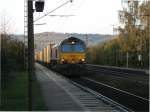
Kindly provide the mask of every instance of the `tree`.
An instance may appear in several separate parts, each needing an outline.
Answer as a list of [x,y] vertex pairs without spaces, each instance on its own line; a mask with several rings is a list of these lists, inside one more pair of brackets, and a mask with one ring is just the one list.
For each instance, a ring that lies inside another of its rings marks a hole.
[[5,16],[4,16],[0,24],[0,31],[1,47],[1,71],[2,75],[1,73],[2,84],[2,88],[5,87],[12,78],[16,76],[13,73],[13,76],[9,73],[14,72],[18,71],[23,70],[24,66],[24,43],[18,40],[14,39],[11,38],[11,35],[8,34],[9,26],[10,26],[9,21],[8,22]]
[[[128,51],[129,55],[129,67],[144,68],[148,68],[149,66],[149,49],[150,27],[149,22],[150,17],[146,15],[150,15],[150,1],[144,2],[141,4],[140,5],[138,1],[131,0],[129,2],[128,1],[122,11],[119,12],[119,16],[120,22],[123,26],[118,28],[119,33],[117,36],[117,38],[105,43],[100,43],[99,45],[89,48],[88,53],[87,59],[91,61],[88,62],[95,64],[107,65],[116,66],[120,66],[125,67],[126,65],[126,54]],[[142,61],[139,61],[138,59],[138,55],[142,55]]]

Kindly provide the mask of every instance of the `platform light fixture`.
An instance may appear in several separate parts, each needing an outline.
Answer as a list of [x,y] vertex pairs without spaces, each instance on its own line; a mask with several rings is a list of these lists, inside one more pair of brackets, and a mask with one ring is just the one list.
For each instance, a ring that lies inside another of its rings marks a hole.
[[44,0],[36,0],[35,3],[35,8],[36,12],[43,12],[44,8],[45,2]]

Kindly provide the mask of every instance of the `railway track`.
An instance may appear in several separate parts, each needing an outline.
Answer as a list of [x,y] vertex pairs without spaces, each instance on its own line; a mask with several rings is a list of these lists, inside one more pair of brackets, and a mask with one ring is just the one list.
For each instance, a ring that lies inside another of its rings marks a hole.
[[139,96],[123,91],[107,85],[102,83],[100,83],[86,77],[81,77],[79,78],[69,78],[73,81],[80,85],[84,86],[84,87],[92,90],[93,91],[97,92],[99,95],[99,93],[103,95],[120,104],[136,112],[148,112],[149,110],[149,100]]
[[[122,90],[119,89],[106,84],[93,79],[93,78],[87,77],[87,75],[83,76],[85,77],[65,77],[65,79],[69,80],[71,83],[83,89],[83,90],[91,92],[91,94],[93,94],[102,98],[102,95],[105,100],[109,99],[108,103],[110,101],[112,105],[117,105],[121,110],[121,108],[127,111],[132,111],[132,110],[136,112],[148,112],[149,110],[149,99],[132,93]],[[97,70],[96,73],[98,73],[97,76],[99,73],[103,73],[106,76],[110,74],[111,72],[109,71],[108,73],[105,69],[106,72],[101,71],[94,68],[94,70],[92,68],[90,72],[95,70]],[[121,75],[117,77],[125,78],[121,76],[125,75],[122,73],[124,72],[122,72],[117,71],[112,73],[114,73],[113,76],[116,73]],[[135,73],[132,77],[134,78],[136,76]],[[135,79],[133,79],[130,78],[131,82],[132,80],[134,81]],[[140,77],[140,74],[138,74],[138,77]],[[64,78],[64,76],[60,76],[63,78]],[[139,82],[139,79],[137,79],[136,80],[136,81],[138,80]],[[86,69],[89,70],[89,68]],[[60,75],[59,72],[58,74]],[[144,83],[139,83],[142,84]],[[146,85],[148,86],[147,83]],[[94,77],[94,75],[92,76]],[[127,80],[129,80],[128,78]],[[144,84],[145,86],[145,83]]]
[[[105,109],[102,111],[106,112],[105,111],[111,112],[115,111],[113,112],[134,112],[134,111],[125,106],[121,105],[121,104],[116,102],[112,100],[108,97],[107,97],[96,91],[82,84],[77,81],[74,80],[74,77],[73,79],[71,78],[65,77],[61,74],[57,73],[57,76],[58,74],[61,78],[66,80],[77,87],[78,87],[84,91],[89,93],[88,94],[84,94],[76,90],[72,90],[70,91],[74,93],[72,94],[78,95],[75,97],[79,97],[80,101],[82,104],[83,107],[83,104],[86,109],[85,105],[86,106],[88,106],[87,110],[88,109],[96,109],[91,111],[100,111],[101,109]],[[99,101],[103,101],[108,105],[106,105],[103,107],[99,107],[100,104],[98,103]],[[94,94],[94,98],[93,96]],[[78,81],[78,78],[77,79]]]
[[[58,87],[59,87],[69,96],[79,105],[78,109],[80,110],[91,112],[95,111],[102,112],[130,112],[133,111],[129,109],[124,106],[120,105],[120,104],[115,102],[108,98],[94,91],[93,90],[83,86],[82,85],[77,83],[73,81],[68,78],[67,78],[60,74],[55,72],[55,73],[47,69],[46,67],[38,65],[40,71],[43,72],[43,76],[44,75],[48,78],[46,79],[48,82],[48,79],[52,80],[52,82],[55,82]],[[63,107],[59,107],[59,105],[53,105],[56,107],[62,108],[68,108],[75,110],[77,109],[73,106],[69,105],[64,101]],[[57,100],[59,99],[54,99]]]
[[87,70],[89,71],[93,71],[94,73],[98,75],[99,74],[104,74],[113,76],[123,78],[128,80],[131,81],[137,82],[141,84],[149,85],[149,75],[144,71],[134,70],[116,67],[112,67],[108,68],[110,67],[95,65],[87,64],[86,67],[87,65]]

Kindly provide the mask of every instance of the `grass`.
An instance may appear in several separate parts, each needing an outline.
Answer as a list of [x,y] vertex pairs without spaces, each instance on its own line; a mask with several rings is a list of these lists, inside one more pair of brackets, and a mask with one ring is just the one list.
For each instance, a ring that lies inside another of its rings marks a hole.
[[11,111],[28,110],[28,77],[26,72],[21,72],[19,73],[15,73],[15,74],[17,77],[13,79],[12,80],[10,84],[9,82],[9,86],[6,87],[8,88],[3,89],[2,92],[2,99],[1,104],[2,102],[2,107],[1,109],[6,111],[10,111],[11,109]]
[[45,105],[44,98],[43,100],[41,89],[40,90],[40,85],[36,80],[34,84],[35,94],[35,106],[34,110],[39,111],[46,111],[47,109]]
[[[19,72],[15,73],[16,77],[13,79],[12,80],[10,84],[9,82],[9,86],[6,87],[8,88],[3,89],[1,93],[2,97],[1,98],[1,108],[0,110],[5,111],[25,111],[29,110],[28,105],[28,100],[29,102],[28,95],[28,76],[27,72]],[[35,93],[37,94],[33,97],[36,97],[35,103],[36,107],[35,105],[35,110],[46,110],[45,107],[44,101],[42,96],[41,94],[40,87],[37,81],[35,81],[33,88]]]

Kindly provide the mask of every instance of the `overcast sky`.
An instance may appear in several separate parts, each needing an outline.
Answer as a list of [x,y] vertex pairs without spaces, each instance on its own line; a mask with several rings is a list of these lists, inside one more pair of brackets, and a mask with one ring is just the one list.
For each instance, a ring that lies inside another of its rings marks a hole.
[[[65,17],[54,17],[48,16],[36,22],[37,23],[47,23],[44,25],[42,25],[38,26],[36,24],[34,29],[35,33],[42,32],[52,32],[77,33],[91,33],[108,34],[112,34],[113,24],[117,25],[118,23],[118,10],[122,9],[121,6],[121,0],[73,0],[73,3],[69,3],[52,13],[50,14],[55,15],[73,15],[75,16]],[[0,16],[6,15],[7,18],[11,27],[9,32],[13,33],[22,34],[23,34],[24,30],[24,0],[1,0],[0,7]],[[62,4],[66,2],[68,0],[45,0],[45,5],[44,12],[42,13],[34,13],[34,18],[36,18],[42,16],[43,14],[48,12],[52,10]]]

